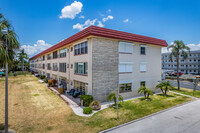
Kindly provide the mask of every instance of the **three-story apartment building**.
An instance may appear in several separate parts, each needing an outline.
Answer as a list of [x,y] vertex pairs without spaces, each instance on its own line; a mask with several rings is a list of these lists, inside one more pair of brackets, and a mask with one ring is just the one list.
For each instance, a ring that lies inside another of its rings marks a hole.
[[93,96],[95,100],[106,101],[108,95],[119,87],[119,90],[122,96],[126,98],[132,97],[138,95],[137,91],[141,85],[145,85],[149,88],[154,89],[156,85],[161,79],[161,48],[167,46],[167,41],[154,38],[118,31],[94,26],[91,26],[64,40],[44,51],[38,54],[30,59],[30,63],[31,69],[45,75],[49,78],[53,78],[58,80],[60,82],[65,80],[68,89],[77,88],[81,89],[85,93]]

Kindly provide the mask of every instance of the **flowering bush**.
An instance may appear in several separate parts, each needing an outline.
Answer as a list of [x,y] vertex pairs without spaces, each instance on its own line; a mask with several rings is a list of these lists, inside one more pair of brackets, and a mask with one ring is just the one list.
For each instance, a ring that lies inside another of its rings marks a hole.
[[48,86],[51,87],[52,87],[52,79],[48,80]]

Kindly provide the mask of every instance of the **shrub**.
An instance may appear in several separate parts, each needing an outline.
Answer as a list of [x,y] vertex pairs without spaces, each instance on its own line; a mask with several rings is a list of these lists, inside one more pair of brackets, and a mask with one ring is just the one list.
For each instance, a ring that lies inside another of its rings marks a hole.
[[48,81],[46,77],[42,80],[46,83],[48,83]]
[[84,101],[83,102],[83,106],[89,106],[90,104],[93,100],[93,96],[89,95],[81,95],[80,100]]
[[62,88],[58,88],[58,92],[61,94],[65,93],[64,92],[64,89]]
[[92,112],[92,108],[90,107],[87,107],[83,108],[83,113],[86,114],[91,114]]
[[47,77],[44,75],[40,75],[40,79],[45,79]]
[[[116,106],[117,102],[116,104],[117,100],[117,97],[115,92],[113,92],[109,94],[107,98],[108,101],[112,101],[113,100]],[[119,101],[123,101],[123,98],[120,94],[118,98]]]
[[98,101],[93,101],[92,103],[91,101],[90,107],[94,110],[100,110],[101,108],[101,103]]
[[52,79],[48,80],[48,86],[51,87],[52,87]]
[[53,86],[55,86],[57,82],[56,78],[55,80],[54,78],[52,81]]
[[145,87],[147,86],[142,86],[142,87],[138,89],[138,93],[142,94],[143,93],[145,97],[145,99],[149,99],[149,95],[153,95],[153,93],[151,89],[147,88]]

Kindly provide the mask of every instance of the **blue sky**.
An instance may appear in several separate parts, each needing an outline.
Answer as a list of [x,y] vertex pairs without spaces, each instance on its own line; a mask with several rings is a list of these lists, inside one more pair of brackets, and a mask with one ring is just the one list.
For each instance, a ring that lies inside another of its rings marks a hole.
[[22,47],[32,56],[68,37],[78,32],[84,28],[92,24],[107,28],[109,28],[123,31],[142,35],[149,36],[166,40],[170,44],[175,40],[183,40],[185,44],[186,44],[195,50],[200,49],[200,0],[76,0],[78,1],[70,0],[1,0],[0,3],[1,12],[7,17],[14,27]]

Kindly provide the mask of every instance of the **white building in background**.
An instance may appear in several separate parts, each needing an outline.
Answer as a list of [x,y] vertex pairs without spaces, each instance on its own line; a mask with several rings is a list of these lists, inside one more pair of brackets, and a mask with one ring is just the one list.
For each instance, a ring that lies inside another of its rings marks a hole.
[[[190,51],[188,54],[188,58],[184,60],[182,55],[180,55],[179,64],[179,68],[181,73],[190,74],[200,74],[200,50],[196,50],[198,51]],[[170,53],[163,53],[162,56],[162,68],[164,71],[167,70],[172,70],[176,71],[177,67],[176,58],[173,58],[172,63],[169,58]]]

